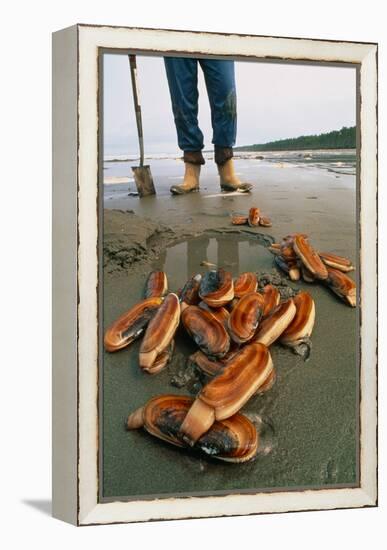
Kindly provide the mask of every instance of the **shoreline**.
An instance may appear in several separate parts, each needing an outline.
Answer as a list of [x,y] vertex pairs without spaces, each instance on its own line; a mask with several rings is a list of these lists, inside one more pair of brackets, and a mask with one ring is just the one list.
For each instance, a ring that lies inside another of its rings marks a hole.
[[[292,149],[255,150],[253,151],[234,148],[234,157],[239,158],[241,153],[254,155],[258,153],[262,156],[267,155],[274,155],[282,153],[292,153],[296,154],[301,152],[308,153],[321,153],[330,152],[328,153],[336,152],[339,154],[347,154],[355,157],[357,152],[356,148],[344,148],[340,149],[334,148],[314,148]],[[140,157],[137,155],[123,153],[118,155],[108,154],[104,156],[104,163],[124,162],[133,161],[139,161]],[[147,153],[144,158],[150,160],[156,159],[159,160],[183,160],[183,155],[178,153]],[[203,155],[214,155],[214,149],[210,150],[203,150]]]

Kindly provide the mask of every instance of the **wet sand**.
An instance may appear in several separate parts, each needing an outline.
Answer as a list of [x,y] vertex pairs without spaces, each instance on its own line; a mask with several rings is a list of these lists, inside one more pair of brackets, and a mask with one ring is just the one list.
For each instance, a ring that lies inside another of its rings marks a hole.
[[[272,346],[271,351],[278,377],[274,388],[265,395],[252,398],[244,408],[244,412],[262,417],[267,424],[274,426],[274,433],[270,438],[271,452],[259,454],[254,463],[231,465],[209,460],[169,446],[142,431],[126,432],[124,423],[127,415],[153,395],[164,393],[186,394],[195,391],[195,387],[176,388],[170,384],[173,377],[195,347],[184,334],[179,333],[179,343],[171,366],[158,375],[150,376],[140,372],[137,361],[139,343],[114,354],[103,353],[102,386],[103,423],[102,430],[103,452],[102,496],[111,499],[142,495],[195,494],[216,494],[233,490],[240,492],[248,490],[353,485],[357,483],[357,414],[358,400],[357,333],[358,311],[347,306],[326,288],[301,282],[290,285],[295,289],[308,290],[316,302],[316,322],[310,359],[305,362],[290,351],[277,345]],[[273,257],[264,247],[273,239],[278,240],[289,232],[299,231],[307,233],[316,248],[348,256],[356,264],[355,178],[351,175],[333,173],[320,168],[285,166],[241,159],[235,164],[245,180],[254,183],[254,192],[250,195],[218,196],[217,177],[209,162],[203,171],[202,192],[180,197],[164,195],[142,199],[128,197],[124,187],[106,196],[104,215],[104,328],[141,297],[147,272],[156,268],[167,270],[171,290],[177,290],[193,272],[207,270],[199,265],[202,259],[223,265],[235,274],[248,270],[268,273],[273,269]],[[273,228],[234,227],[230,223],[231,213],[245,213],[252,204],[272,218]],[[166,173],[160,187],[170,183]]]

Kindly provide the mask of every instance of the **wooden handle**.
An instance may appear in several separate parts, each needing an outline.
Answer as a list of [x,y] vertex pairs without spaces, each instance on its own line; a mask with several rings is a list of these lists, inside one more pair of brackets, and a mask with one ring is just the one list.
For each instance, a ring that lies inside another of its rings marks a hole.
[[137,72],[136,55],[128,55],[130,67],[131,77],[134,104],[136,119],[137,128],[139,141],[140,153],[140,166],[144,166],[144,152],[143,135],[142,122],[141,109],[139,97],[139,92],[137,82]]

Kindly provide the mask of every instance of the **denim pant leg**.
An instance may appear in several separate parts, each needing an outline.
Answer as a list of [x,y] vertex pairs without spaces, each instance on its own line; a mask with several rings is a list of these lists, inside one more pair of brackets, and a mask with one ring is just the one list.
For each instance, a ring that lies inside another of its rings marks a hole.
[[234,62],[230,60],[222,60],[200,59],[200,64],[204,73],[205,80],[211,108],[211,115],[213,131],[213,138],[212,143],[216,146],[222,148],[232,148],[236,140],[237,122],[236,91]]
[[197,59],[185,58],[165,57],[164,59],[171,99],[178,140],[179,148],[186,152],[193,151],[201,151],[204,146],[203,135],[198,124],[198,89],[197,74],[198,68]]

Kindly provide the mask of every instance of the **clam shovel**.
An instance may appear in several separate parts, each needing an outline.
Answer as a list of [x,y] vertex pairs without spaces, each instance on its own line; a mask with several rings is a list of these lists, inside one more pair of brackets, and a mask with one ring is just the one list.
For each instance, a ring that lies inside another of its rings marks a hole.
[[135,111],[139,143],[140,151],[140,166],[133,166],[132,169],[137,189],[140,197],[156,194],[150,167],[149,165],[144,165],[144,147],[142,126],[141,105],[140,107],[137,79],[136,55],[128,55],[129,59],[133,96]]

